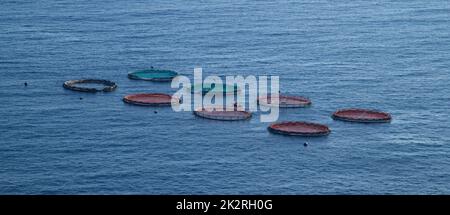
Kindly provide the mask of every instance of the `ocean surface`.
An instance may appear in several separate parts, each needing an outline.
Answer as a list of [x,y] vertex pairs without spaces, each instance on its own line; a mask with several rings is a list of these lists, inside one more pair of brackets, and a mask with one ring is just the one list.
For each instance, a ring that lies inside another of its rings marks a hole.
[[[258,1],[254,0],[232,1],[131,0],[125,1],[51,0],[23,1],[1,0],[0,12],[0,194],[450,194],[450,2],[446,0],[412,1],[379,0],[371,1],[348,0],[334,1],[306,0]],[[175,93],[168,83],[155,83],[127,79],[127,73],[152,66],[173,70],[192,77],[194,67],[202,67],[204,75],[279,75],[282,93],[310,97],[313,103],[311,108],[281,110],[280,120],[305,120],[329,125],[333,132],[326,138],[289,137],[268,133],[268,123],[261,123],[257,112],[250,121],[232,122],[214,121],[196,117],[190,112],[175,113],[171,108],[149,108],[124,104],[121,99],[128,94],[140,92]],[[349,107],[371,108],[390,112],[394,118],[390,124],[362,124],[333,121],[330,116],[334,110]],[[64,81],[79,78],[97,78],[113,80],[120,86],[115,92],[90,94],[65,90],[62,86]]]

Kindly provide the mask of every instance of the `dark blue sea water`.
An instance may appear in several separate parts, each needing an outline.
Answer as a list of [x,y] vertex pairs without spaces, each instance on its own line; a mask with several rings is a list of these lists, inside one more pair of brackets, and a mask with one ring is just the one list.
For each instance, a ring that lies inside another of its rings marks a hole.
[[[360,1],[283,0],[278,2],[253,0],[235,1],[216,0],[210,1],[153,0],[103,1],[73,0],[47,1],[23,1],[1,0],[0,13],[0,193],[5,194],[387,194],[450,194],[450,3],[446,0],[423,1],[419,0],[403,1],[386,0]],[[280,120],[304,120],[328,124],[333,132],[326,138],[298,138],[269,134],[266,129],[269,123],[261,123],[257,112],[251,121],[225,122],[196,118],[191,112],[175,113],[169,108],[149,108],[126,105],[120,100],[127,94],[139,92],[175,92],[168,84],[129,80],[126,73],[152,66],[174,70],[191,76],[195,67],[202,67],[205,75],[280,75],[282,92],[310,97],[313,102],[312,108],[282,110]],[[376,108],[393,114],[393,123],[372,125],[333,121],[329,115],[337,109],[348,107]],[[79,78],[102,78],[116,81],[120,87],[113,93],[88,94],[64,90],[61,84],[66,80]],[[305,141],[310,142],[308,147],[302,146]]]

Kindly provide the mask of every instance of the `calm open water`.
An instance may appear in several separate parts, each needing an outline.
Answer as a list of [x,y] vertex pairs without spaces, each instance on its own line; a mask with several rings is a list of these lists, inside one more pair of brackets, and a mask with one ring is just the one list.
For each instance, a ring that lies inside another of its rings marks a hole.
[[[277,2],[249,0],[241,1],[168,1],[164,0],[94,1],[83,0],[39,1],[22,1],[2,0],[0,10],[0,193],[5,194],[345,194],[450,194],[450,3],[446,0],[423,1],[419,0],[403,1],[384,0],[368,1],[343,0],[339,1],[306,1],[286,0]],[[127,94],[139,92],[175,92],[169,84],[129,80],[126,73],[152,66],[174,70],[191,76],[195,66],[202,66],[205,75],[280,75],[282,92],[310,97],[313,102],[312,108],[282,110],[280,120],[304,120],[328,124],[333,132],[326,138],[303,138],[274,135],[267,132],[268,123],[260,123],[258,113],[248,122],[224,122],[196,118],[191,112],[175,113],[169,108],[149,108],[126,105],[120,100]],[[374,108],[390,112],[394,119],[390,124],[369,125],[333,121],[329,115],[337,109],[348,107]],[[95,95],[64,90],[61,84],[66,80],[79,78],[101,78],[116,81],[120,87],[115,92]],[[305,141],[310,142],[308,147],[302,146]]]

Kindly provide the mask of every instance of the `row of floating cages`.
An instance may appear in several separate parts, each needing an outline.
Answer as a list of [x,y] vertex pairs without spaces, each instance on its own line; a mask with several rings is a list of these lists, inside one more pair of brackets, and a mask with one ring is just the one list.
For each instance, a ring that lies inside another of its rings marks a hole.
[[[271,124],[268,128],[271,133],[295,136],[306,136],[311,137],[326,136],[330,134],[331,132],[330,128],[326,125],[311,122],[293,121],[289,121],[287,122],[280,122]],[[196,116],[208,119],[226,121],[231,121],[246,120],[251,118],[252,113],[244,110],[240,107],[235,106],[231,107],[215,106],[209,106],[196,109],[193,112]],[[341,109],[332,114],[332,118],[337,120],[366,123],[371,123],[390,122],[391,118],[390,114],[381,111],[362,109]],[[131,104],[150,106],[170,106],[173,99],[171,95],[165,94],[156,93],[152,94],[134,94],[125,96],[124,101]],[[180,101],[177,97],[175,100]],[[129,100],[135,100],[132,102]]]
[[[331,133],[330,128],[326,125],[311,122],[293,121],[279,122],[271,124],[268,128],[271,133],[295,136],[304,136],[311,137],[326,136]],[[331,115],[334,120],[364,123],[386,123],[392,120],[391,114],[376,110],[350,108],[338,110]],[[217,107],[213,106],[197,108],[193,112],[196,116],[208,119],[226,121],[230,121],[247,120],[251,118],[252,113],[234,105],[233,107]],[[129,104],[143,106],[170,106],[174,103],[178,104],[182,102],[179,98],[175,98],[170,95],[162,93],[140,93],[127,95],[123,99],[124,102]],[[114,91],[117,87],[116,83],[108,80],[98,79],[78,79],[64,82],[63,87],[67,89],[82,92],[109,92]],[[277,106],[280,108],[302,108],[311,106],[311,100],[305,97],[286,95],[269,95],[257,98],[258,105]],[[152,69],[141,70],[127,74],[130,79],[161,82],[170,81],[179,74],[170,70]],[[234,95],[242,90],[235,85],[207,83],[201,84],[194,84],[187,88],[191,93],[197,93],[206,94],[211,92],[215,94]],[[278,100],[278,103],[274,102],[274,98]]]
[[[117,84],[112,81],[101,79],[77,79],[75,80],[68,80],[63,83],[63,87],[70,90],[82,92],[88,92],[92,93],[101,92],[109,92],[113,91],[117,88]],[[162,82],[170,81],[179,74],[176,71],[160,69],[150,68],[152,69],[141,70],[129,73],[128,76],[131,79],[151,81]]]

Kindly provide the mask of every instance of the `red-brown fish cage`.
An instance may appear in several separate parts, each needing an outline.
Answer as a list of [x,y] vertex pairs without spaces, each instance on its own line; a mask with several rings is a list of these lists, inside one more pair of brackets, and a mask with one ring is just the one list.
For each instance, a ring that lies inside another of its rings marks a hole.
[[246,120],[252,117],[252,113],[244,110],[238,110],[241,109],[236,106],[228,109],[228,110],[224,107],[205,107],[194,110],[194,115],[205,118],[214,120],[231,121]]
[[294,121],[286,121],[288,122],[283,122],[271,124],[268,128],[269,131],[273,133],[287,135],[295,136],[314,137],[325,136],[329,135],[331,131],[328,126],[320,124],[308,122]]
[[388,113],[376,110],[360,109],[354,108],[350,108],[352,109],[342,109],[337,111],[332,114],[332,118],[336,120],[347,121],[352,122],[373,123],[387,123],[391,121],[392,119],[391,115]]
[[[133,94],[125,96],[123,99],[124,102],[127,103],[135,105],[148,106],[171,106],[172,102],[172,96],[167,94],[159,93],[140,93],[138,94]],[[179,99],[177,99],[177,103],[179,103]]]
[[[277,96],[279,100],[279,107],[282,108],[296,108],[307,107],[311,105],[312,103],[310,99],[304,97],[298,96],[294,96],[280,95],[278,96]],[[267,106],[275,106],[275,104],[271,104],[271,102],[272,98],[276,98],[277,97],[268,95],[267,97],[259,97],[258,99],[258,103]]]

